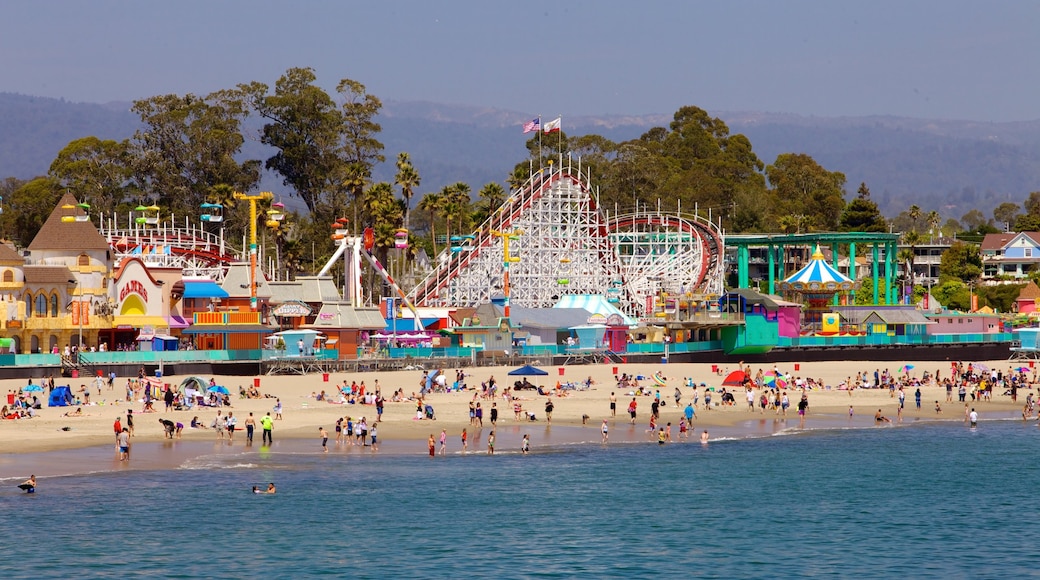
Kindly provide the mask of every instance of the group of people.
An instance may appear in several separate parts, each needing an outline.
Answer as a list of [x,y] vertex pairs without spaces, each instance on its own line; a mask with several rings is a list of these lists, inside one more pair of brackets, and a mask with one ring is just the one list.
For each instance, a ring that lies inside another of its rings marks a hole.
[[[487,438],[487,446],[486,453],[489,455],[495,455],[496,437],[495,431],[491,430]],[[427,440],[429,457],[434,457],[438,454],[437,447],[437,440],[432,432]],[[442,429],[439,438],[439,453],[442,457],[446,453],[448,436],[446,429]],[[461,452],[465,454],[468,450],[469,435],[467,428],[464,427],[460,435],[461,447]],[[525,433],[522,437],[520,447],[521,454],[526,455],[530,453],[530,439],[529,435]]]

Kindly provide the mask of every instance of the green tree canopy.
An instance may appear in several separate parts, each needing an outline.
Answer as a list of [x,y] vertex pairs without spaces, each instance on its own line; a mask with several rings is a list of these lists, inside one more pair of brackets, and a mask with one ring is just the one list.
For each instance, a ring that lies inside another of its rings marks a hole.
[[982,272],[982,261],[979,246],[961,241],[956,241],[941,255],[940,266],[940,282],[955,280],[965,283],[973,282],[978,279]]
[[844,208],[839,221],[839,230],[844,231],[869,232],[885,232],[888,228],[887,222],[879,210],[877,204],[870,199],[870,192],[865,183],[861,183],[857,197]]

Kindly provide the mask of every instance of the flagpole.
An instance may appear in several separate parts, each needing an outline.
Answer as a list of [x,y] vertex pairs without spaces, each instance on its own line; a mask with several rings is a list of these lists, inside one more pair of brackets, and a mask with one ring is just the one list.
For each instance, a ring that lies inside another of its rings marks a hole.
[[538,116],[539,121],[538,134],[538,150],[539,170],[541,173],[542,165],[542,141],[541,136],[543,132],[541,125],[540,118],[540,113]]
[[562,113],[556,117],[560,120],[560,124],[558,128],[558,133],[559,153],[560,157],[559,162],[562,170],[562,152],[563,154],[562,145]]

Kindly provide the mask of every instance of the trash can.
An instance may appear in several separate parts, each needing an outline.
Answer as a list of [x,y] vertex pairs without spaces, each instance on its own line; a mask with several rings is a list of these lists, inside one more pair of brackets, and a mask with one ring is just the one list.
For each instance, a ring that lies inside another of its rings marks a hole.
[[558,371],[559,376],[563,376],[565,372],[565,368],[559,366]]
[[7,404],[9,405],[13,405],[15,401],[15,395],[12,391],[7,394]]
[[612,374],[617,375],[618,373],[618,367],[614,366],[612,368]]
[[794,369],[795,371],[799,371],[800,369],[800,365],[799,363],[795,363],[794,365]]
[[254,387],[259,388],[261,379],[259,378],[255,378],[254,377],[253,382]]
[[71,378],[79,378],[79,373],[78,369],[72,369],[71,372]]
[[323,382],[329,382],[329,373],[323,373]]
[[667,357],[663,357],[660,360],[662,365],[663,364],[667,364],[668,360],[668,358]]
[[714,373],[718,373],[718,365],[714,364],[712,365],[711,366],[711,372]]
[[155,377],[157,378],[161,378],[162,376],[162,371],[157,369],[155,372]]

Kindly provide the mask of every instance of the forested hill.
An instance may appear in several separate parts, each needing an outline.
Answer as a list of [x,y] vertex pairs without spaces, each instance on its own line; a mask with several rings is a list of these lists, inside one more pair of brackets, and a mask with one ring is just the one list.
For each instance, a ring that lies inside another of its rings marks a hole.
[[[989,218],[993,207],[1004,201],[1023,202],[1031,191],[1040,190],[1040,121],[1013,123],[982,123],[885,117],[827,118],[779,114],[711,111],[726,122],[732,132],[747,135],[760,159],[769,164],[782,152],[807,153],[828,170],[846,173],[850,199],[860,182],[866,182],[884,214],[891,217],[915,203],[926,211],[936,209],[944,219],[958,218],[971,209],[980,209]],[[421,192],[435,191],[450,183],[465,181],[475,190],[488,181],[502,182],[515,164],[526,156],[520,124],[532,115],[489,108],[428,103],[386,101],[380,120],[388,162],[376,168],[375,179],[391,180],[397,151],[408,151],[422,178]],[[73,139],[91,135],[112,140],[130,137],[139,124],[128,103],[86,104],[0,92],[0,176],[27,179],[44,173],[58,152]],[[617,142],[635,138],[652,126],[668,126],[670,112],[660,115],[563,117],[564,129],[570,137],[594,132]],[[244,154],[252,158],[265,158],[270,154],[258,142],[250,141]],[[277,191],[283,189],[276,178],[268,177],[263,186]],[[543,114],[543,122],[556,116]]]

